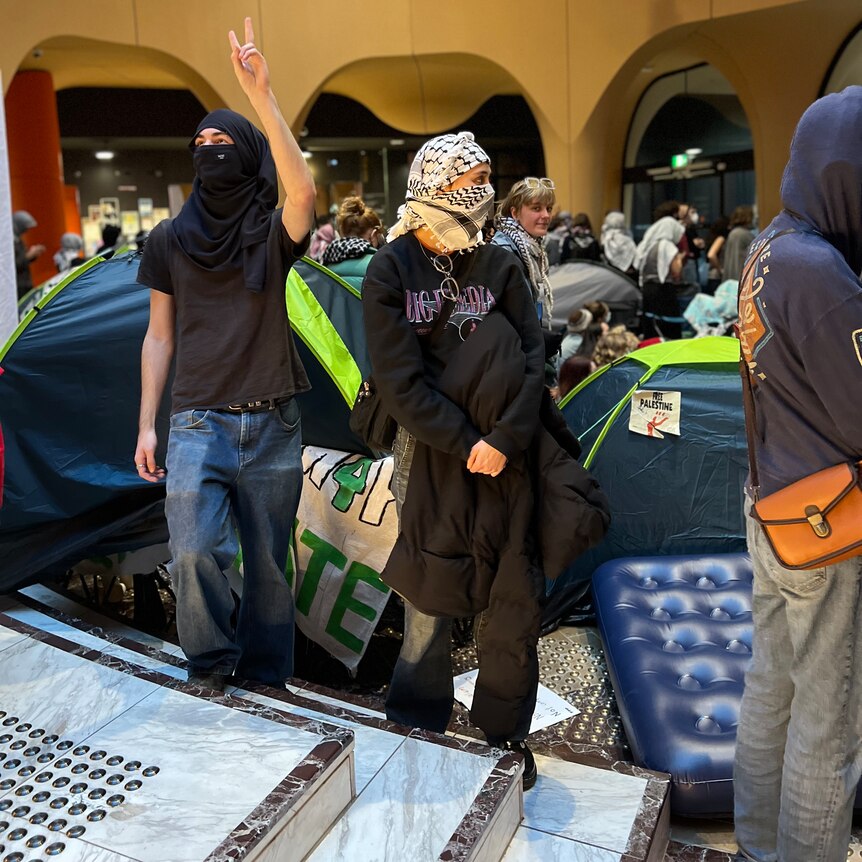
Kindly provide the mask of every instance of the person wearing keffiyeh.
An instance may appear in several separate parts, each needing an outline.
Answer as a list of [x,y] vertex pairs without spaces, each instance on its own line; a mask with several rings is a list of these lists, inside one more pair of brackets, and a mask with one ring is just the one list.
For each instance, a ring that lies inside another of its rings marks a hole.
[[[538,685],[537,645],[545,580],[530,531],[536,520],[528,451],[537,432],[543,393],[545,344],[518,260],[508,252],[484,240],[482,229],[493,209],[490,158],[468,132],[440,135],[421,146],[411,166],[404,205],[384,247],[371,256],[362,289],[363,317],[374,382],[382,407],[399,425],[393,446],[392,489],[399,521],[399,536],[382,576],[405,600],[404,638],[387,697],[386,715],[393,722],[443,733],[452,713],[451,629],[460,591],[470,589],[483,610],[479,672],[470,718],[492,744],[518,752],[525,758],[524,788],[536,783],[536,763],[526,743]],[[470,397],[463,388],[452,388],[453,375],[484,397]],[[447,579],[456,570],[457,582]]]
[[538,315],[543,328],[550,329],[553,300],[550,283],[548,279],[549,263],[544,244],[555,202],[554,183],[547,178],[528,177],[515,183],[506,198],[499,206],[495,223],[497,230],[492,242],[514,252],[520,260],[535,303]]
[[409,172],[406,197],[403,211],[399,210],[399,220],[391,229],[387,238],[390,242],[400,236],[417,229],[427,228],[440,251],[448,253],[474,248],[484,241],[482,230],[495,194],[489,182],[452,188],[456,181],[477,166],[489,163],[489,158],[469,131],[439,136],[425,143],[417,153]]
[[339,237],[327,246],[323,254],[321,262],[359,291],[371,257],[384,241],[383,227],[378,214],[359,197],[351,196],[343,200],[339,208],[336,223]]

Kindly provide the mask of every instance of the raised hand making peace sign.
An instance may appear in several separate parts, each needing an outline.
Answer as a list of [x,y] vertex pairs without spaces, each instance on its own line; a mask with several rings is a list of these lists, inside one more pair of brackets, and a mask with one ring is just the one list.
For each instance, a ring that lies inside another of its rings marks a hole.
[[270,91],[270,80],[268,66],[263,56],[254,43],[254,33],[251,17],[246,17],[244,22],[245,34],[245,42],[241,46],[234,30],[230,30],[228,36],[231,49],[231,59],[237,79],[246,95],[252,102],[256,96],[267,95]]

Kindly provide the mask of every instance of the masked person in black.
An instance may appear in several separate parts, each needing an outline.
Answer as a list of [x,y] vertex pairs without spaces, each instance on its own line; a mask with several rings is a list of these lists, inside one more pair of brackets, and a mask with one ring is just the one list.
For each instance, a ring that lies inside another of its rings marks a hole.
[[[270,85],[267,64],[255,45],[250,18],[245,20],[245,45],[229,33],[234,71],[270,140],[243,117],[229,110],[212,111],[199,125],[190,144],[196,176],[192,193],[177,218],[161,222],[148,237],[137,280],[151,288],[150,320],[142,351],[142,403],[134,469],[149,482],[167,479],[166,511],[172,556],[170,569],[177,597],[177,625],[180,642],[190,663],[189,680],[219,690],[229,674],[276,685],[292,674],[294,615],[292,592],[283,575],[302,483],[300,417],[294,395],[310,388],[293,342],[285,305],[285,281],[288,270],[307,248],[315,191],[308,167],[282,116]],[[155,420],[174,354],[176,358],[166,469],[157,466]],[[238,611],[225,572],[236,558],[241,544],[245,585]],[[276,209],[279,177],[287,194],[283,209]]]

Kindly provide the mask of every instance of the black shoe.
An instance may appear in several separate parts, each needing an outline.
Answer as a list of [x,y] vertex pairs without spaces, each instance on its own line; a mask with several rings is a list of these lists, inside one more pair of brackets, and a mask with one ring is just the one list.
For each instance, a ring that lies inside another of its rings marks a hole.
[[227,679],[227,675],[221,673],[206,671],[197,671],[189,670],[188,675],[188,683],[218,692],[224,692]]
[[537,778],[537,769],[534,757],[530,749],[524,741],[508,741],[501,746],[502,748],[522,755],[524,759],[524,771],[522,781],[524,791],[528,790],[535,785]]

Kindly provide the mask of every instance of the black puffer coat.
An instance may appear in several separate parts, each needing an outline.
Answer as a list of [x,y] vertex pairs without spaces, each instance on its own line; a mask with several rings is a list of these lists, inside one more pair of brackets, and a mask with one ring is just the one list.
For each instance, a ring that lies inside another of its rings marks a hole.
[[[546,393],[530,449],[512,458],[498,477],[469,473],[463,459],[417,442],[402,513],[401,532],[382,575],[383,580],[425,614],[458,617],[472,616],[488,608],[495,579],[500,571],[514,569],[521,573],[513,581],[537,584],[545,577],[554,578],[584,551],[602,541],[610,522],[608,502],[591,475],[576,460],[580,447]],[[503,313],[493,311],[459,348],[440,377],[437,388],[462,409],[482,435],[487,433],[523,385],[525,360],[518,335]]]

